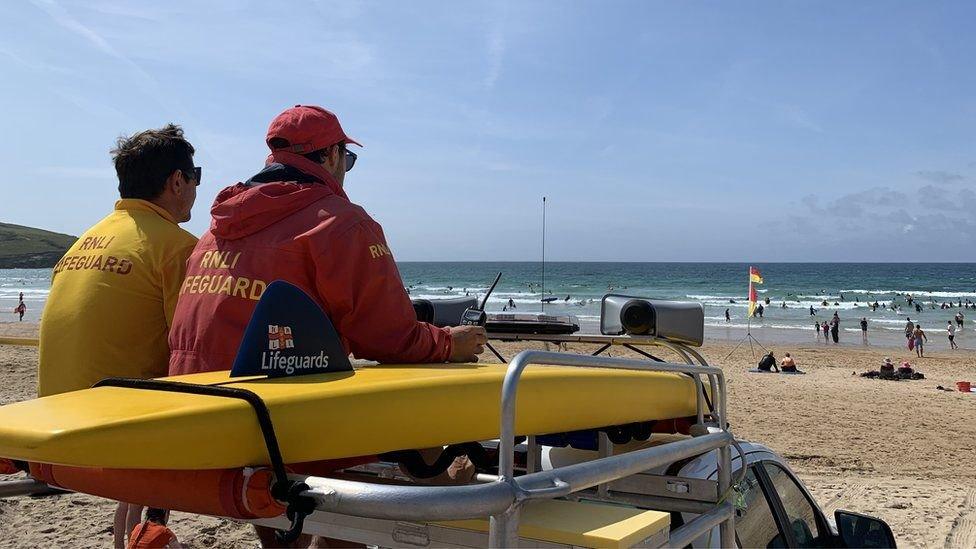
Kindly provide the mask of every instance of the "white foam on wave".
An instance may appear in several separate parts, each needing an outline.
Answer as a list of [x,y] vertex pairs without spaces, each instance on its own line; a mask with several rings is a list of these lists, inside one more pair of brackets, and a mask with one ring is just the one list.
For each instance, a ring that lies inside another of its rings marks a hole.
[[21,292],[27,295],[45,295],[49,294],[49,289],[33,289],[29,288],[19,289],[16,288],[12,289],[8,289],[0,288],[0,296],[11,296],[9,295],[18,296]]
[[487,287],[468,287],[454,286],[450,287],[444,286],[435,286],[413,285],[410,287],[414,290],[419,290],[437,292],[461,292],[462,294],[466,291],[471,293],[478,292],[483,292],[487,291]]
[[[817,310],[851,310],[861,308],[867,309],[867,305],[863,303],[857,304],[850,302],[838,302],[837,306],[830,302],[825,307],[818,301],[787,301],[787,309],[803,309],[808,310],[811,305]],[[726,301],[714,300],[701,300],[702,304],[710,307],[723,308],[721,307],[734,308],[748,308],[748,302],[743,300],[735,303],[730,303]],[[781,305],[782,301],[771,300],[770,304],[765,304],[764,301],[760,301],[766,310],[782,310]]]
[[922,297],[959,298],[976,297],[976,292],[954,291],[934,291],[912,290],[874,290],[853,289],[849,290],[842,290],[842,293],[846,293],[867,294],[879,296],[883,296],[904,295],[908,294],[914,297]]

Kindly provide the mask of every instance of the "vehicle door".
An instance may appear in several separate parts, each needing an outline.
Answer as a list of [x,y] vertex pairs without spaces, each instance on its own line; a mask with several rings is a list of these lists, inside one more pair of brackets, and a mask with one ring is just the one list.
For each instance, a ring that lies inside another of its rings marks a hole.
[[830,547],[833,543],[833,538],[825,517],[802,485],[785,466],[775,461],[765,460],[753,466],[764,487],[767,499],[789,546],[802,548],[817,547]]
[[[748,467],[744,478],[733,494],[735,511],[735,533],[738,546],[749,548],[757,547],[764,548],[775,548],[788,547],[782,526],[782,520],[771,504],[763,480],[761,465],[757,463]],[[716,529],[712,539],[718,538]]]
[[[765,474],[762,468],[762,461],[775,458],[775,454],[765,450],[759,451],[747,451],[745,456],[733,455],[733,478],[737,479],[741,472],[741,467],[745,461],[746,470],[742,480],[731,494],[735,509],[735,532],[738,547],[750,548],[754,547],[771,548],[788,547],[787,538],[781,525],[785,524],[772,506],[763,481]],[[692,463],[681,471],[681,475],[696,478],[704,477],[713,480],[717,478],[716,460],[711,456]],[[720,547],[719,527],[715,527],[709,534],[697,540],[692,544],[694,549],[714,549]],[[694,514],[679,514],[679,521],[672,520],[672,527],[676,527],[698,517]]]
[[[735,529],[737,545],[745,548],[832,547],[832,539],[826,519],[805,490],[788,469],[776,461],[771,454],[763,452],[746,456],[748,464],[744,478],[733,494],[735,510]],[[717,529],[712,532],[709,546],[717,542],[718,533]]]

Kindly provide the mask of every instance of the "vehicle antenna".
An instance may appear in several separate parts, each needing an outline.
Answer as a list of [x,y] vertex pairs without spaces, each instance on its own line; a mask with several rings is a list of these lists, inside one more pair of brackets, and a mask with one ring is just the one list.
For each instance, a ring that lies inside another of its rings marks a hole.
[[542,287],[541,291],[542,295],[541,300],[542,311],[544,314],[545,308],[545,297],[546,299],[545,290],[545,237],[546,215],[546,198],[544,195],[542,198],[543,207],[542,226]]

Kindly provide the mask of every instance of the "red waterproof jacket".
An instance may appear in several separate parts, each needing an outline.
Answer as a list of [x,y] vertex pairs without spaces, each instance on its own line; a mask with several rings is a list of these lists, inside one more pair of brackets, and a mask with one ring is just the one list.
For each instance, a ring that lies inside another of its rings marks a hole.
[[272,281],[281,279],[299,286],[325,310],[340,334],[345,348],[358,358],[387,362],[445,362],[451,355],[450,331],[418,322],[381,228],[361,207],[350,202],[340,186],[321,166],[299,155],[278,150],[269,157],[267,167],[249,181],[222,189],[211,208],[212,224],[190,255],[169,337],[171,353],[169,375],[230,369],[249,319],[262,292]]

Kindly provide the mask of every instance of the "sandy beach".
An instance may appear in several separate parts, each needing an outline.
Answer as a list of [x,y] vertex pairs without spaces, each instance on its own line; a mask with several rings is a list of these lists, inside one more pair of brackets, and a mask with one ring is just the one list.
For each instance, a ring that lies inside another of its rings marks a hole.
[[[775,345],[776,356],[791,352],[807,376],[774,376],[747,373],[754,363],[747,347],[725,360],[730,343],[710,341],[702,348],[707,358],[727,371],[730,393],[730,420],[737,436],[767,445],[787,459],[827,512],[843,508],[879,516],[889,522],[901,547],[976,547],[976,473],[971,462],[976,450],[976,395],[938,391],[935,386],[953,387],[960,378],[976,381],[976,351],[949,351],[943,342],[934,342],[926,348],[931,357],[916,359],[902,348],[830,346],[812,344]],[[85,495],[74,494],[55,497],[0,499],[0,546],[106,547],[111,543],[110,521],[114,503]],[[170,526],[191,547],[257,547],[257,542],[249,526],[219,519],[175,513]],[[0,346],[0,405],[34,397],[38,353],[35,348]],[[875,369],[885,355],[898,362],[909,359],[927,378],[919,381],[888,382],[861,378],[851,373]],[[0,335],[27,337],[35,334],[36,324],[0,323]],[[515,347],[503,345],[503,353],[510,353]]]

